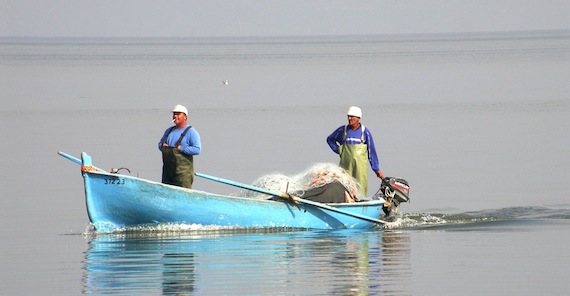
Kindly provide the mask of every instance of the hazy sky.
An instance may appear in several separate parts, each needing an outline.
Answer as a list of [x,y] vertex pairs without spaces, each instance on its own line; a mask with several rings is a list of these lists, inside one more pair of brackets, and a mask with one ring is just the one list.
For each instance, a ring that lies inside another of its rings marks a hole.
[[71,37],[130,36],[134,37],[149,36],[252,36],[277,35],[381,34],[461,32],[490,31],[548,30],[570,29],[570,0],[380,0],[376,1],[300,0],[267,1],[257,0],[154,1],[148,0],[111,0],[95,1],[73,0],[0,0],[0,36],[52,36]]

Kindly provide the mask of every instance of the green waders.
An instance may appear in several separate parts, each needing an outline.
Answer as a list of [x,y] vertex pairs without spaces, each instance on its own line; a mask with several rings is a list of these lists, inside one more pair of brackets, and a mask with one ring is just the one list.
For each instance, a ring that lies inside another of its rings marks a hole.
[[345,126],[344,143],[339,148],[340,161],[339,165],[347,171],[349,175],[355,178],[361,187],[361,192],[362,196],[366,196],[368,184],[368,165],[369,161],[367,145],[363,144],[364,140],[364,126],[362,129],[361,144],[346,144],[346,128]]
[[[188,127],[182,134],[176,143],[174,147],[162,147],[163,168],[162,173],[162,183],[189,188],[192,188],[194,172],[193,157],[185,154],[178,150],[177,148],[181,143],[183,138],[191,127]],[[168,134],[166,138],[168,138]]]

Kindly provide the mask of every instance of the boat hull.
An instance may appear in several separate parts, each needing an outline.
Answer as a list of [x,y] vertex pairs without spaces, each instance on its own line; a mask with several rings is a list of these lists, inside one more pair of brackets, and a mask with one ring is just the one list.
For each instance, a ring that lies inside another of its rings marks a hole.
[[[159,183],[135,177],[96,171],[83,171],[87,209],[90,220],[98,232],[124,231],[131,228],[169,224],[194,224],[208,226],[220,226],[236,228],[260,228],[277,227],[319,229],[357,229],[374,227],[376,223],[309,205],[301,204],[278,200],[265,200],[221,195]],[[345,204],[334,204],[335,208],[376,219],[381,216],[383,200],[374,201]]]

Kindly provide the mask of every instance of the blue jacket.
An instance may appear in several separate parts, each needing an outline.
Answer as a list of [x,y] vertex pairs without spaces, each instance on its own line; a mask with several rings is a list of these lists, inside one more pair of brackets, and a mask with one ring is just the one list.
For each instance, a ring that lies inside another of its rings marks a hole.
[[[364,144],[367,144],[368,156],[371,167],[374,172],[380,171],[380,166],[375,147],[374,141],[369,129],[362,125],[364,128]],[[343,125],[336,129],[332,134],[327,137],[327,142],[330,147],[334,152],[338,154],[340,145],[344,144],[344,134],[345,126]],[[362,128],[356,129],[358,130],[353,130],[347,127],[346,144],[360,144],[362,135]]]

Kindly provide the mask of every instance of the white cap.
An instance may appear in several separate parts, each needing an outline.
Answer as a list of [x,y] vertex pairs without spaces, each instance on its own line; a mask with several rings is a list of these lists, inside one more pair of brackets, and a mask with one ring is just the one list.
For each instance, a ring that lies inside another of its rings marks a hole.
[[351,106],[348,111],[347,114],[349,116],[353,116],[361,118],[362,116],[362,112],[360,108],[355,106]]
[[175,112],[179,112],[184,113],[187,117],[188,115],[188,111],[186,107],[182,105],[176,105],[172,111],[171,112],[173,113]]

